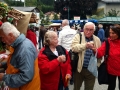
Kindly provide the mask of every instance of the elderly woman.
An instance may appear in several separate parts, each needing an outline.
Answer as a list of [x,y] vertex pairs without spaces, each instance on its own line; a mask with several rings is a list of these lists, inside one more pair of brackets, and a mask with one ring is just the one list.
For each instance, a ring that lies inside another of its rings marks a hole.
[[56,32],[52,31],[47,31],[49,32],[46,32],[44,39],[44,43],[45,45],[40,51],[38,58],[38,64],[40,69],[41,85],[41,90],[63,90],[63,86],[66,87],[67,87],[68,81],[71,77],[71,71],[70,58],[68,53],[62,46],[58,45],[58,37]]
[[[118,76],[119,83],[120,81],[120,26],[118,25],[114,26],[111,26],[109,32],[109,36],[108,40],[109,44],[110,49],[109,47],[109,52],[107,62],[108,79],[109,83],[108,88],[107,90],[115,90],[116,83],[116,79]],[[105,55],[106,47],[106,46],[105,42],[104,42],[101,47],[97,50],[98,51],[98,55],[97,57],[99,58]],[[120,83],[119,84],[119,90],[120,90]],[[93,50],[97,51],[96,50],[95,47]]]

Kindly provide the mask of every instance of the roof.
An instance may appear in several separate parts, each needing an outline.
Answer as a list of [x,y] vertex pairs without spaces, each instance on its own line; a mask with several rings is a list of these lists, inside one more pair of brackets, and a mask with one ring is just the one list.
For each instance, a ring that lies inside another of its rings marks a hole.
[[[70,25],[71,24],[76,23],[80,23],[84,21],[85,22],[92,22],[97,23],[99,21],[94,19],[89,19],[87,20],[69,20]],[[62,23],[62,20],[51,20],[52,23]]]
[[11,7],[13,8],[21,11],[32,12],[40,12],[40,10],[36,7]]
[[120,0],[100,0],[107,3],[120,3]]
[[103,18],[98,20],[100,24],[101,23],[118,23],[116,24],[120,23],[120,17],[105,17]]

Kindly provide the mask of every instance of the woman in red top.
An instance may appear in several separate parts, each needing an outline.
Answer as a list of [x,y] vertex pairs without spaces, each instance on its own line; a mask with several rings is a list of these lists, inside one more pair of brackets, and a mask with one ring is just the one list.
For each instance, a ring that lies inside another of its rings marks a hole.
[[[109,46],[109,52],[107,61],[107,65],[108,75],[109,73],[108,78],[109,81],[108,90],[115,90],[116,83],[116,79],[118,76],[119,84],[119,90],[120,90],[120,26],[116,25],[118,26],[111,26],[110,28],[109,35],[110,37],[108,38]],[[98,53],[97,57],[99,58],[105,55],[106,48],[105,44],[106,46],[105,42],[104,42],[101,47],[97,50],[98,52]]]
[[66,87],[67,87],[68,81],[71,77],[71,71],[70,58],[68,53],[67,50],[65,50],[62,46],[58,45],[58,37],[56,32],[52,31],[47,31],[49,32],[46,32],[44,39],[44,43],[45,45],[40,51],[38,58],[38,64],[40,69],[41,85],[41,90],[63,90],[63,86]]
[[34,32],[34,28],[28,28],[27,32],[26,37],[27,38],[32,41],[35,47],[37,47],[37,38],[35,33]]

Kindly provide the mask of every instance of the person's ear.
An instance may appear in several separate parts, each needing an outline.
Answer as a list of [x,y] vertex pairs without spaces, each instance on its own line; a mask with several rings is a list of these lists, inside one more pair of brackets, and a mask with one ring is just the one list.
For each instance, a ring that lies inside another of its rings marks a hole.
[[8,35],[12,38],[14,38],[14,37],[13,33],[9,33]]
[[50,41],[48,37],[46,40],[47,43],[50,43]]

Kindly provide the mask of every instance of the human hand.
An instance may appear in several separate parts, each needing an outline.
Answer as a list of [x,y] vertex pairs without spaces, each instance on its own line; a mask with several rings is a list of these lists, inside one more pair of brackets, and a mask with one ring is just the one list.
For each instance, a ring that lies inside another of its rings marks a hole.
[[0,54],[0,59],[7,59],[8,57],[8,55],[4,54]]
[[8,56],[4,56],[0,57],[0,62],[7,62],[8,58]]
[[93,48],[94,47],[94,43],[91,41],[86,43],[86,48],[89,49]]
[[95,54],[97,50],[97,48],[96,47],[92,47],[94,48],[90,48],[92,49]]
[[66,60],[66,59],[65,55],[62,55],[58,56],[57,60],[60,62],[65,62]]
[[66,74],[66,78],[65,76],[66,80],[70,80],[71,79],[71,75],[70,74]]

